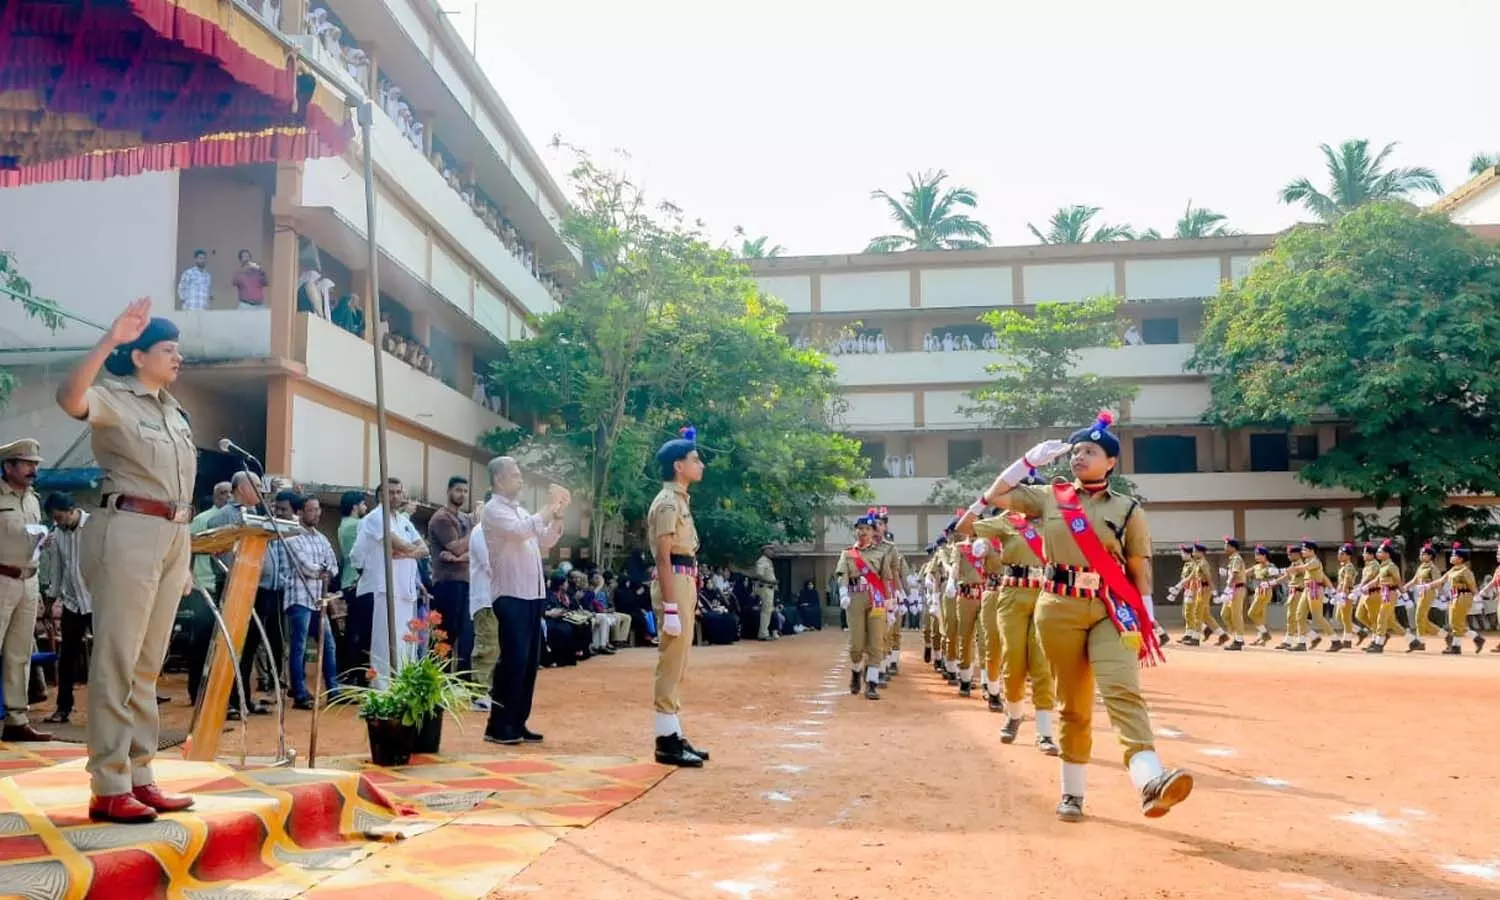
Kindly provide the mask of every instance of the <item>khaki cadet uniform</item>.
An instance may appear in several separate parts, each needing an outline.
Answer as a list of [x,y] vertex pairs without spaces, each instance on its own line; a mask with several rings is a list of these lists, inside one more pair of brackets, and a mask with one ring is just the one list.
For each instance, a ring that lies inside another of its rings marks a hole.
[[777,582],[774,565],[768,557],[762,554],[755,564],[754,576],[756,584],[755,594],[760,605],[760,613],[758,639],[767,640],[780,635],[773,635],[770,629],[773,615]]
[[1216,592],[1213,568],[1206,556],[1195,558],[1197,591],[1195,596],[1196,602],[1196,618],[1201,631],[1205,638],[1211,634],[1225,635],[1226,633],[1221,623],[1214,618],[1211,605]]
[[1247,569],[1243,556],[1236,550],[1228,555],[1226,561],[1226,589],[1228,596],[1221,612],[1221,620],[1234,642],[1242,644],[1244,639],[1245,623],[1244,617],[1247,587]]
[[[1419,637],[1436,636],[1441,632],[1430,620],[1430,611],[1436,596],[1436,586],[1431,588],[1419,589],[1415,614],[1415,629]],[[1417,567],[1414,578],[1418,585],[1436,583],[1439,578],[1436,562],[1432,561],[1421,561]]]
[[154,783],[151,766],[157,747],[159,723],[155,692],[179,603],[192,587],[189,526],[198,452],[186,413],[168,391],[151,392],[134,377],[104,378],[85,394],[94,455],[106,475],[101,486],[104,507],[83,527],[80,543],[80,569],[94,601],[93,641],[87,702],[89,763],[94,795],[105,796],[131,792],[132,787]]
[[[1138,655],[1124,643],[1097,591],[1074,590],[1081,596],[1059,594],[1051,581],[1039,594],[1035,615],[1036,630],[1055,680],[1061,720],[1059,740],[1063,762],[1081,765],[1089,762],[1092,750],[1092,723],[1095,683],[1119,739],[1127,768],[1136,754],[1154,750],[1154,738],[1145,701],[1140,692]],[[1134,498],[1108,490],[1093,493],[1078,489],[1082,509],[1107,552],[1123,565],[1128,558],[1151,559],[1152,545],[1144,513]],[[1039,523],[1049,569],[1058,576],[1075,574],[1062,569],[1092,572],[1059,508],[1051,486],[1020,486],[1005,496],[1005,504]]]
[[[1378,616],[1378,597],[1375,597],[1372,589],[1367,589],[1358,601],[1354,612],[1354,616],[1362,638],[1374,629]],[[1375,578],[1379,568],[1379,562],[1373,558],[1364,562],[1359,579],[1359,585],[1370,585]]]
[[1038,714],[1052,711],[1056,702],[1053,676],[1042,648],[1035,622],[1035,610],[1044,574],[1042,560],[1038,558],[1027,541],[1004,516],[1000,515],[975,522],[975,535],[989,540],[997,546],[986,557],[987,568],[991,559],[995,560],[998,579],[993,630],[999,634],[999,659],[990,676],[992,687],[1002,690],[1012,718],[1018,718],[1016,708],[1025,698],[1026,680],[1030,678],[1033,705]]
[[1373,590],[1379,597],[1380,602],[1375,631],[1376,638],[1383,641],[1389,632],[1399,632],[1403,630],[1396,620],[1395,611],[1400,602],[1403,582],[1399,568],[1394,561],[1388,559],[1379,565],[1376,574],[1376,585]]
[[967,694],[971,691],[975,665],[977,631],[982,601],[983,573],[971,563],[965,551],[970,548],[971,542],[966,540],[956,544],[953,553],[957,575],[958,592],[957,605],[957,632],[954,648],[957,654],[957,672],[961,693]]
[[1333,630],[1323,611],[1325,590],[1334,586],[1332,581],[1327,576],[1320,558],[1315,554],[1309,559],[1305,559],[1304,584],[1301,602],[1304,617],[1311,617],[1311,628],[1304,627],[1304,635],[1310,630],[1314,633],[1312,643],[1313,647],[1325,636],[1332,637]]
[[1256,643],[1267,643],[1270,639],[1269,632],[1265,625],[1268,607],[1273,593],[1273,582],[1272,565],[1258,562],[1247,570],[1248,577],[1254,586],[1254,592],[1246,616],[1249,622],[1257,631]]
[[[0,654],[4,660],[3,682],[5,701],[4,724],[8,729],[28,726],[29,679],[39,601],[36,551],[46,533],[41,521],[41,508],[35,491],[29,487],[19,491],[0,479]],[[0,460],[12,459],[41,463],[39,442],[24,439],[0,447]]]
[[952,683],[958,681],[959,655],[959,603],[956,593],[949,597],[948,586],[950,582],[956,583],[959,577],[958,552],[955,542],[951,540],[938,552],[942,565],[943,576],[939,582],[941,619],[940,624],[945,679]]
[[923,594],[921,614],[922,620],[922,631],[924,647],[929,651],[935,662],[940,662],[942,658],[940,615],[933,613],[929,608],[940,596],[942,582],[939,576],[941,571],[935,550],[933,556],[926,561],[919,571],[918,576]]
[[[995,698],[991,708],[998,708],[998,699],[1001,695],[1000,680],[1003,638],[997,621],[1001,578],[1004,570],[1001,542],[993,537],[980,531],[976,521],[975,538],[985,540],[990,548],[980,559],[983,579],[977,629],[978,653],[982,687],[987,698]],[[991,522],[993,518],[979,521]]]
[[[906,581],[909,571],[904,557],[893,540],[888,537],[883,540],[882,545],[893,558],[896,569],[896,580],[889,584],[893,598],[898,590],[904,595],[909,589]],[[888,664],[895,664],[901,649],[901,632],[904,624],[900,611],[893,602],[891,609],[898,615],[894,624],[887,628],[884,643],[886,654],[884,661]]]
[[1354,602],[1350,600],[1349,596],[1358,584],[1358,571],[1352,561],[1341,562],[1337,575],[1335,590],[1343,598],[1338,604],[1336,612],[1342,636],[1342,642],[1347,646],[1352,646],[1352,638],[1355,633],[1354,618]]
[[[859,674],[863,673],[867,684],[867,693],[874,693],[885,652],[885,633],[887,626],[887,613],[893,610],[895,584],[898,570],[894,555],[887,544],[878,542],[867,548],[849,547],[842,552],[835,571],[842,589],[847,589],[850,599],[846,612],[849,629],[849,653],[851,665],[851,690],[857,690]],[[868,569],[884,583],[886,595],[877,604],[869,584],[852,558],[853,552],[858,552]]]
[[[647,516],[648,538],[653,551],[661,537],[671,535],[671,560],[656,560],[657,578],[651,585],[650,594],[658,629],[658,656],[654,681],[654,708],[658,716],[672,716],[674,726],[681,707],[680,686],[685,672],[696,621],[698,578],[696,556],[700,542],[690,507],[690,499],[686,488],[674,482],[666,482],[651,503]],[[668,636],[661,627],[666,615],[666,605],[661,589],[662,579],[671,579],[681,634]],[[681,735],[680,724],[676,733]]]
[[1462,652],[1458,642],[1460,633],[1476,642],[1476,653],[1483,647],[1483,638],[1469,628],[1468,618],[1478,586],[1467,559],[1462,559],[1444,574],[1443,578],[1452,594],[1449,607],[1445,637],[1449,645],[1442,653],[1450,655],[1458,655]]
[[1285,573],[1287,578],[1287,622],[1285,639],[1280,647],[1286,649],[1294,648],[1304,643],[1306,632],[1306,613],[1301,607],[1301,601],[1305,579],[1305,566],[1301,560],[1293,559],[1289,563]]
[[1196,561],[1190,557],[1183,561],[1177,585],[1183,590],[1184,637],[1201,638],[1201,624],[1197,616],[1196,595],[1196,580],[1197,566]]

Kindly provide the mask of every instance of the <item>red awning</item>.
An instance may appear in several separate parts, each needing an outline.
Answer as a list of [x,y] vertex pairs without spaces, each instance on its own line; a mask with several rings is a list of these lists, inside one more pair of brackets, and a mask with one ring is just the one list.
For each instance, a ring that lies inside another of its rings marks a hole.
[[341,153],[353,132],[343,103],[310,73],[298,71],[296,55],[270,27],[228,0],[0,0],[0,187],[65,180],[95,180],[156,170],[302,160]]

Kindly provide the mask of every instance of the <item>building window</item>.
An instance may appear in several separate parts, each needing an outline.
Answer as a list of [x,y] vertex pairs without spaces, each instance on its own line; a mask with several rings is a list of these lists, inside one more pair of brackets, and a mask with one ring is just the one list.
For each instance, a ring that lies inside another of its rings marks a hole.
[[1142,320],[1142,336],[1146,344],[1175,344],[1180,343],[1179,319],[1175,317],[1168,318],[1146,318]]
[[1291,459],[1299,461],[1308,462],[1316,460],[1319,455],[1318,438],[1317,434],[1298,434],[1292,436]]
[[884,442],[862,442],[862,451],[868,462],[868,478],[886,478],[891,476],[887,470],[887,450]]
[[1257,472],[1284,472],[1290,470],[1290,449],[1288,437],[1285,433],[1252,433],[1250,437],[1250,470]]
[[1133,448],[1134,461],[1133,471],[1138,474],[1167,474],[1192,473],[1197,471],[1197,455],[1196,436],[1159,435],[1133,438]]
[[983,454],[982,440],[949,440],[947,448],[948,452],[948,475],[953,475],[979,459]]

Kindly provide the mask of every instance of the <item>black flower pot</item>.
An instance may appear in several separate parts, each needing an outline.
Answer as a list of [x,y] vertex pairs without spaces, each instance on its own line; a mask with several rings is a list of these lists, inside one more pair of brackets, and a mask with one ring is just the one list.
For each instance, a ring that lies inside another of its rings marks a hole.
[[386,767],[403,766],[409,764],[413,751],[418,729],[403,723],[398,719],[366,719],[367,731],[372,764]]
[[444,714],[439,710],[422,721],[417,729],[413,752],[424,754],[437,754],[440,750]]

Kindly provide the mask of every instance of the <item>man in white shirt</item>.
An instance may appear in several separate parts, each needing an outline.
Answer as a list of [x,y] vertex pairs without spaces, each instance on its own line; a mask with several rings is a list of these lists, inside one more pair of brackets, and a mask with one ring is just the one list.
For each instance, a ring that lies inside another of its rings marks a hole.
[[540,657],[541,629],[546,594],[542,553],[552,548],[561,536],[564,512],[571,498],[568,490],[552,484],[547,508],[537,514],[530,513],[517,502],[526,481],[516,461],[509,457],[496,457],[487,465],[493,495],[480,517],[489,563],[489,592],[495,596],[492,607],[499,626],[500,652],[491,680],[491,710],[484,737],[485,741],[507,745],[542,741],[542,735],[527,729]]
[[398,514],[391,518],[392,582],[388,593],[382,556],[384,520],[389,509],[400,509],[405,502],[404,486],[398,478],[393,477],[388,480],[382,501],[360,521],[359,532],[350,558],[362,571],[356,590],[357,597],[370,596],[373,601],[369,641],[371,666],[376,674],[375,687],[386,688],[393,670],[388,621],[392,596],[395,606],[396,648],[398,656],[413,656],[416,646],[402,640],[407,622],[415,618],[419,583],[417,560],[428,556],[428,548],[409,519]]
[[[491,670],[498,656],[498,626],[492,607],[494,598],[490,592],[491,573],[488,552],[481,521],[473,527],[468,537],[469,607],[472,627],[471,676],[477,678],[477,674]],[[475,710],[489,710],[492,704],[487,696],[474,700]],[[482,515],[483,505],[491,496],[487,493],[483,501],[476,503],[473,512],[476,519]]]

